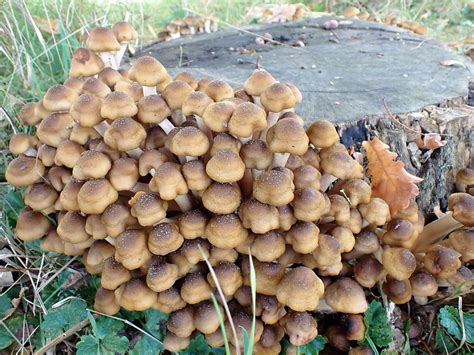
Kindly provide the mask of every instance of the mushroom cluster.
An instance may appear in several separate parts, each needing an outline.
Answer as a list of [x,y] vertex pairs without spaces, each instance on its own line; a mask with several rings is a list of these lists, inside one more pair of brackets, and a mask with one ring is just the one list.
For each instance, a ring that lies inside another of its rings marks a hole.
[[162,40],[167,41],[178,38],[182,36],[192,35],[198,33],[207,33],[216,32],[218,29],[219,18],[213,15],[209,15],[204,17],[191,15],[188,15],[183,18],[174,18],[168,23],[163,26],[163,30],[158,33],[158,38]]
[[[111,28],[95,28],[90,33],[87,47],[74,51],[69,80],[49,89],[41,101],[24,105],[19,114],[23,124],[36,127],[35,135],[19,133],[10,140],[10,151],[18,156],[7,166],[6,178],[12,186],[25,187],[24,200],[27,207],[19,215],[15,235],[23,241],[40,240],[43,251],[80,256],[88,272],[102,277],[95,299],[96,310],[111,315],[123,309],[138,311],[153,308],[170,314],[163,346],[170,351],[185,349],[194,333],[202,332],[211,346],[222,346],[224,341],[211,297],[214,293],[225,311],[225,325],[231,344],[243,346],[243,328],[250,332],[252,321],[251,273],[256,273],[256,304],[255,353],[278,354],[282,337],[286,336],[292,345],[304,345],[318,335],[318,321],[329,312],[334,322],[330,324],[319,322],[333,345],[347,350],[365,335],[363,318],[371,288],[379,282],[391,301],[401,305],[414,298],[421,303],[436,293],[439,284],[458,285],[472,277],[468,264],[474,259],[473,196],[464,191],[449,196],[449,213],[427,227],[415,201],[392,217],[386,201],[373,196],[363,168],[340,142],[336,128],[328,121],[318,120],[305,129],[303,120],[293,109],[303,99],[299,89],[290,83],[281,83],[265,70],[256,69],[241,87],[234,88],[222,80],[197,79],[187,71],[172,77],[158,60],[147,55],[136,60],[129,70],[117,69],[119,55],[136,34],[128,24],[122,23]],[[459,187],[472,193],[472,170],[459,174]]]

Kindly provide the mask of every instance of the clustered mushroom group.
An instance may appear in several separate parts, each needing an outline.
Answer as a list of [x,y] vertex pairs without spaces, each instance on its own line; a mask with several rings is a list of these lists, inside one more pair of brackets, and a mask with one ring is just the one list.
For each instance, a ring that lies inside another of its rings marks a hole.
[[[25,104],[18,115],[25,125],[37,127],[35,135],[20,133],[11,138],[10,151],[18,156],[9,163],[5,177],[12,186],[25,187],[24,200],[27,207],[20,212],[15,235],[23,241],[40,240],[43,251],[80,256],[88,272],[102,277],[95,299],[95,310],[111,315],[123,309],[138,311],[153,308],[170,314],[163,346],[171,352],[186,348],[194,332],[202,332],[211,346],[222,346],[224,341],[211,295],[215,294],[225,312],[225,325],[231,344],[243,346],[243,328],[249,332],[252,323],[251,260],[256,279],[256,303],[255,354],[279,354],[281,339],[286,335],[292,345],[305,345],[323,330],[333,345],[357,355],[371,351],[353,342],[364,338],[363,314],[368,306],[366,297],[379,282],[389,299],[398,305],[414,299],[421,304],[436,293],[439,286],[456,286],[472,278],[470,263],[474,258],[474,221],[473,172],[467,168],[460,175],[458,187],[464,191],[449,196],[449,213],[427,227],[416,203],[392,216],[385,200],[371,196],[371,187],[363,168],[340,142],[334,125],[319,119],[305,130],[303,120],[293,110],[303,97],[295,85],[279,82],[263,69],[256,69],[241,87],[234,88],[222,80],[197,79],[187,71],[171,77],[160,62],[151,56],[138,57],[129,70],[117,69],[125,46],[137,36],[128,23],[120,23],[111,28],[93,28],[88,37],[88,47],[74,51],[69,80],[50,88],[40,102]],[[332,321],[321,321],[329,311]]]
[[217,16],[209,15],[204,17],[191,15],[188,15],[183,18],[174,18],[168,23],[163,26],[163,30],[158,33],[158,38],[162,40],[167,41],[178,38],[184,36],[193,35],[197,33],[209,33],[218,31],[218,26],[219,20]]

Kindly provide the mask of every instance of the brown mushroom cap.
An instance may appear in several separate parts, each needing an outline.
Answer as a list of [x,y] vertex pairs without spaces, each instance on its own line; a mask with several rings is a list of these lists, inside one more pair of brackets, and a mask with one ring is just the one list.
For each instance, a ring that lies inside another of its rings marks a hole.
[[104,211],[101,217],[101,222],[105,229],[108,235],[112,237],[116,237],[127,229],[127,227],[134,225],[137,223],[136,219],[132,217],[129,208],[123,204],[119,203],[113,203],[108,206]]
[[132,98],[125,93],[118,91],[120,92],[112,92],[107,95],[104,100],[101,107],[100,111],[100,115],[105,119],[114,120],[118,118],[131,117],[135,116],[137,114],[138,110],[137,106]]
[[136,31],[128,22],[124,21],[121,21],[114,24],[111,29],[115,36],[118,42],[122,43],[126,43],[134,40],[137,39],[138,35]]
[[255,104],[248,102],[244,102],[235,106],[234,110],[230,119],[228,122],[228,129],[231,134],[237,137],[243,137],[241,138],[251,137],[254,133],[262,130],[267,127],[267,123],[265,111],[259,106]]
[[80,243],[87,240],[92,237],[86,232],[85,227],[86,221],[86,217],[77,212],[68,211],[62,218],[58,223],[57,232],[61,239],[66,242],[73,243]]
[[18,187],[27,186],[35,183],[41,181],[45,173],[45,168],[41,161],[34,158],[23,156],[21,156],[14,159],[9,163],[5,172],[5,177],[8,182],[12,185]]
[[388,248],[383,251],[382,257],[382,261],[384,268],[391,277],[397,280],[401,280],[408,279],[416,269],[416,258],[410,250],[403,248],[394,247],[392,248]]
[[9,149],[13,154],[17,155],[25,153],[27,150],[33,147],[38,143],[38,139],[34,136],[22,132],[14,134],[10,139],[9,144]]
[[180,166],[177,164],[169,162],[165,162],[157,168],[155,174],[149,184],[150,190],[159,193],[161,199],[168,201],[173,200],[179,195],[184,195],[189,191],[185,180],[180,171]]
[[204,111],[202,115],[203,120],[207,127],[208,127],[214,132],[226,132],[227,130],[228,123],[233,113],[236,105],[228,101],[222,101],[209,104]]
[[260,96],[268,87],[276,82],[272,75],[263,69],[255,69],[249,77],[244,84],[245,91],[250,95],[255,96]]
[[467,168],[463,168],[458,171],[456,175],[456,188],[458,192],[467,192],[471,185],[474,185],[474,169]]
[[118,197],[118,193],[112,186],[108,180],[104,179],[98,179],[94,180],[89,180],[81,187],[77,197],[77,201],[81,212],[88,214],[99,214],[103,212],[105,208],[116,201]]
[[89,249],[84,253],[83,258],[83,262],[86,267],[86,270],[91,274],[100,274],[103,269],[104,262],[115,254],[115,247],[108,242],[103,240],[99,240],[93,242]]
[[386,228],[387,230],[383,236],[383,240],[384,244],[392,246],[396,246],[405,248],[410,249],[413,245],[416,239],[417,234],[415,232],[415,228],[413,224],[407,220],[401,219],[393,219],[387,224]]
[[206,166],[206,171],[209,177],[215,181],[222,183],[228,183],[235,182],[241,180],[244,174],[245,170],[245,166],[242,160],[238,154],[232,151],[228,150],[221,150],[211,157]]
[[104,134],[104,142],[113,149],[120,151],[128,151],[139,147],[145,140],[146,136],[146,132],[142,125],[129,117],[114,120],[110,126],[106,130]]
[[204,334],[211,334],[219,330],[219,320],[217,312],[212,302],[208,301],[205,301],[195,306],[194,321],[194,325],[198,331]]
[[[213,100],[204,93],[199,91],[197,91],[189,94],[185,100],[182,105],[182,111],[183,115],[188,116],[194,114],[201,117],[203,116],[204,112],[209,105],[213,103]],[[197,83],[195,88],[194,86],[193,89],[196,89]]]
[[209,150],[210,146],[209,140],[207,136],[202,131],[197,128],[191,126],[187,126],[189,127],[178,128],[174,134],[168,136],[167,144],[166,145],[171,152],[176,155],[181,156],[189,156],[196,157],[203,156]]
[[[234,327],[236,331],[238,343],[243,347],[244,330],[245,328],[246,333],[250,334],[252,326],[252,316],[242,311],[236,311],[232,313],[232,319]],[[258,319],[256,319],[255,327],[254,340],[255,343],[259,341],[263,331],[263,326],[262,322]],[[232,334],[231,326],[228,319],[225,324],[225,327],[227,334]],[[234,337],[229,337],[229,341],[233,344],[235,342]]]
[[382,226],[391,219],[390,210],[388,204],[383,200],[379,198],[375,197],[370,199],[370,202],[366,204],[360,204],[358,208],[363,218],[367,220],[368,223],[377,226]]
[[455,250],[441,245],[435,245],[427,251],[423,259],[424,266],[426,270],[435,276],[442,278],[447,278],[455,274],[457,270],[461,267],[461,263],[460,256],[462,255]]
[[410,278],[410,282],[413,296],[417,296],[421,297],[432,296],[437,292],[438,288],[438,284],[436,279],[433,275],[428,272],[424,270],[419,270],[414,273]]
[[279,214],[276,207],[261,203],[255,199],[252,198],[244,201],[240,206],[239,215],[244,227],[251,229],[253,233],[263,234],[279,228]]
[[53,113],[42,120],[37,129],[36,135],[41,142],[53,147],[57,147],[62,141],[69,138],[72,128],[74,125],[74,121],[68,113]]
[[260,96],[261,103],[267,112],[279,112],[286,109],[292,108],[296,103],[296,99],[294,96],[293,92],[287,85],[280,83],[274,83],[266,88]]
[[190,86],[187,82],[180,80],[176,80],[178,81],[173,81],[167,85],[163,92],[162,91],[162,96],[166,101],[171,110],[181,110],[184,102],[189,95],[195,91]]
[[110,67],[105,67],[98,72],[98,79],[105,83],[108,86],[112,89],[118,83],[116,82],[122,81],[124,80],[123,76],[116,70]]
[[213,140],[212,145],[210,152],[211,157],[218,153],[220,151],[224,150],[228,150],[234,152],[238,154],[242,145],[240,141],[231,135],[230,134],[221,132],[216,135]]
[[139,191],[130,199],[128,203],[131,207],[131,214],[138,219],[139,224],[143,226],[149,226],[153,225],[157,223],[166,217],[166,211],[168,206],[167,202],[160,199],[156,194]]
[[171,332],[180,337],[183,338],[189,337],[195,329],[194,322],[194,311],[193,307],[188,305],[188,306],[182,309],[172,312],[167,322],[167,329]]
[[190,86],[191,86],[193,90],[196,90],[198,86],[198,82],[194,76],[189,72],[180,72],[182,73],[178,73],[173,79],[175,81],[179,80],[184,81]]
[[119,92],[123,92],[127,94],[128,96],[132,97],[135,102],[137,103],[144,97],[143,88],[140,84],[134,82],[130,82],[127,78],[127,80],[121,80],[116,83],[114,87],[114,91]]
[[457,251],[462,254],[462,259],[464,262],[468,262],[474,259],[474,231],[466,229],[460,229],[453,232],[449,235],[449,241],[452,247]]
[[162,292],[158,293],[158,298],[157,302],[152,307],[166,313],[171,313],[172,311],[184,308],[186,304],[182,299],[176,287],[172,287]]
[[38,151],[37,156],[44,166],[48,167],[52,167],[53,168],[49,170],[51,170],[59,167],[53,167],[56,153],[56,148],[51,147],[45,144],[40,144],[38,148]]
[[365,255],[357,259],[356,263],[353,268],[354,276],[358,283],[364,287],[369,288],[374,287],[376,283],[380,280],[383,275],[383,266],[377,259],[370,255]]
[[247,230],[243,227],[241,222],[237,215],[233,214],[228,214],[226,215],[214,215],[209,221],[206,227],[205,234],[210,243],[219,248],[234,248],[245,241],[248,236]]
[[79,97],[73,104],[70,111],[71,115],[81,126],[88,127],[92,127],[100,123],[103,119],[100,114],[100,110],[102,105],[102,100],[98,97],[91,94],[86,93],[79,96]]
[[96,96],[100,98],[100,99],[104,99],[107,95],[111,93],[111,89],[103,82],[100,80],[96,78],[90,78],[85,81],[85,82],[82,88],[83,89],[83,93],[88,93]]
[[87,41],[87,45],[92,51],[97,52],[112,52],[120,50],[120,45],[115,37],[113,32],[109,29],[104,27],[96,27],[90,31]]
[[131,67],[128,73],[129,79],[138,82],[140,85],[149,87],[154,86],[165,80],[167,76],[167,72],[163,65],[156,59],[150,56],[143,56],[138,59]]
[[281,234],[274,231],[271,231],[264,234],[256,235],[251,246],[251,254],[256,257],[259,261],[264,262],[271,262],[276,260],[284,254],[286,247],[284,238]]
[[51,112],[46,109],[43,104],[43,100],[39,100],[35,105],[34,110],[35,120],[39,121],[37,123],[51,114]]
[[412,296],[412,292],[411,285],[409,280],[398,280],[388,277],[385,283],[382,284],[382,288],[389,298],[392,301],[396,304],[403,304],[409,302]]
[[43,237],[40,243],[40,246],[41,250],[48,252],[52,252],[60,254],[64,254],[64,242],[58,235],[55,229],[49,231],[47,235]]
[[205,276],[200,273],[189,273],[184,279],[181,289],[181,296],[183,300],[189,304],[196,304],[203,301],[210,299],[212,290],[210,286],[206,280]]
[[56,191],[51,185],[44,183],[38,183],[31,185],[29,185],[24,195],[24,200],[25,204],[34,210],[39,211],[49,211],[56,201],[58,197],[58,193]]
[[291,245],[294,251],[298,253],[304,254],[308,254],[314,251],[318,247],[318,243],[319,229],[314,223],[306,222],[296,222],[286,234],[286,242]]
[[317,328],[317,323],[313,316],[309,313],[305,312],[298,312],[290,311],[281,321],[280,323],[283,327],[285,331],[289,336],[290,343],[294,345],[299,346],[303,345],[309,342],[316,337],[318,333]]
[[196,159],[198,160],[192,160],[185,163],[182,167],[182,172],[188,186],[190,190],[198,191],[202,191],[208,188],[212,181],[207,174],[205,168],[205,164],[202,160]]
[[[253,261],[255,270],[256,282],[256,289],[257,293],[259,293],[272,296],[276,294],[277,288],[281,280],[285,274],[285,267],[281,264],[277,262],[273,262],[269,263],[265,262],[260,262],[255,259]],[[243,257],[241,267],[243,277],[244,285],[249,286],[251,285],[250,280],[250,274],[249,261],[247,257]]]
[[163,163],[169,160],[166,154],[159,150],[153,149],[148,149],[150,150],[145,150],[139,158],[139,172],[141,176],[145,176],[149,174],[152,169],[156,169]]
[[86,220],[85,231],[90,235],[96,240],[100,240],[104,239],[108,236],[105,227],[102,223],[100,215],[88,215]]
[[233,98],[234,96],[234,91],[231,86],[227,83],[221,80],[214,80],[210,82],[209,83],[204,91],[210,98],[216,102],[225,100],[226,99]]
[[465,225],[465,226],[470,227],[474,226],[474,196],[466,193],[454,193],[449,196],[448,201],[448,208],[452,213],[453,218]]
[[127,310],[132,311],[143,311],[147,309],[151,308],[157,299],[157,294],[147,287],[146,283],[140,279],[133,279],[123,284],[117,289],[114,291],[117,301],[119,305]]
[[301,266],[288,271],[278,285],[276,292],[276,296],[279,302],[288,306],[293,310],[301,312],[314,310],[318,304],[324,292],[324,285],[317,275],[311,269]]
[[20,213],[16,222],[16,236],[20,239],[24,241],[28,241],[40,239],[42,237],[47,234],[50,228],[51,224],[48,218],[41,213],[34,211],[29,208],[24,208]]
[[178,267],[174,264],[163,262],[152,262],[147,272],[146,281],[147,285],[151,289],[156,292],[161,292],[166,290],[173,286],[173,285],[178,278]]
[[221,214],[227,214],[231,213],[237,209],[240,205],[241,199],[241,193],[239,188],[237,184],[229,184],[231,183],[223,184],[217,183],[213,183],[202,193],[202,202],[204,207],[208,210],[214,213]]
[[310,141],[315,147],[320,148],[328,148],[339,142],[339,136],[334,126],[331,122],[324,120],[318,120],[309,127],[306,132],[308,136]]
[[240,150],[240,155],[247,169],[253,169],[264,170],[269,167],[273,160],[273,156],[267,145],[265,141],[258,139],[251,139],[244,144]]
[[190,338],[188,337],[184,337],[186,338],[179,337],[174,334],[170,332],[167,332],[163,340],[163,346],[165,350],[172,352],[178,352],[188,347],[190,343]]
[[83,48],[78,48],[73,52],[72,57],[71,65],[69,73],[70,77],[87,77],[97,75],[104,66],[103,62],[94,52],[89,49]]
[[49,88],[45,95],[43,99],[43,104],[45,109],[51,112],[64,112],[69,110],[72,104],[78,97],[77,93],[68,87],[59,84]]
[[58,146],[56,151],[55,160],[55,164],[59,166],[63,165],[69,168],[73,168],[74,167],[82,152],[85,150],[83,146],[79,144],[68,139],[61,142]]
[[270,150],[275,153],[288,153],[296,155],[302,155],[307,151],[309,142],[308,136],[307,136],[303,126],[299,121],[291,118],[284,118],[279,120],[276,124],[269,128],[266,137],[267,142]]
[[84,184],[84,182],[73,179],[69,179],[69,180],[64,186],[60,194],[59,200],[61,208],[67,211],[80,211],[80,209],[77,198],[79,192],[81,188]]
[[122,191],[131,190],[135,186],[139,178],[139,171],[137,165],[136,160],[131,158],[121,158],[114,161],[110,170],[109,169],[108,177],[110,182],[116,191]]
[[324,268],[329,266],[336,262],[340,261],[341,256],[340,253],[340,245],[337,239],[331,235],[320,233],[318,240],[318,247],[314,250],[312,255],[316,264],[320,268]]
[[114,292],[103,288],[99,288],[96,293],[94,301],[94,308],[96,311],[104,313],[109,315],[113,315],[119,312],[120,306],[116,300]]
[[140,230],[128,229],[115,238],[115,244],[116,250],[115,255],[115,259],[128,269],[133,270],[138,268],[145,264],[152,257],[147,247],[147,237],[144,231]]
[[352,314],[356,314],[363,313],[367,310],[368,306],[363,289],[358,283],[350,278],[343,277],[338,279],[327,287],[324,296],[327,304],[337,312]]
[[[233,296],[242,285],[243,284],[243,280],[240,268],[232,262],[222,262],[214,267],[214,271],[220,287],[225,296]],[[206,276],[209,283],[213,288],[217,287],[214,279],[210,273]]]
[[287,169],[273,169],[264,172],[255,178],[253,185],[253,195],[258,201],[278,207],[283,206],[291,202],[294,198],[294,187],[292,179],[292,173]]
[[168,223],[161,223],[153,227],[154,228],[149,232],[148,241],[148,247],[151,252],[156,255],[166,255],[170,253],[179,249],[183,243],[184,239],[179,230],[177,225]]
[[317,169],[310,165],[305,164],[297,168],[293,171],[294,175],[294,184],[296,189],[312,188],[318,190],[320,189],[320,184],[321,174]]
[[28,126],[33,126],[39,123],[43,117],[40,116],[35,114],[36,105],[38,104],[34,103],[25,103],[21,108],[18,114],[19,117],[22,123]]
[[73,169],[73,177],[79,180],[94,179],[104,178],[111,168],[112,164],[108,156],[103,153],[93,150],[89,150],[82,153],[78,159]]
[[205,235],[205,229],[208,221],[208,217],[204,213],[202,210],[192,210],[184,213],[180,216],[179,221],[179,229],[183,236],[187,239],[192,239],[202,237]]
[[89,142],[93,140],[98,139],[101,137],[100,135],[94,128],[90,127],[84,127],[79,124],[80,123],[75,123],[73,127],[69,138],[70,140],[83,146],[86,146]]
[[316,221],[324,215],[330,210],[330,204],[329,200],[325,194],[319,191],[312,188],[303,188],[305,189],[295,191],[295,196],[292,203],[294,210],[295,217],[299,220],[309,222]]

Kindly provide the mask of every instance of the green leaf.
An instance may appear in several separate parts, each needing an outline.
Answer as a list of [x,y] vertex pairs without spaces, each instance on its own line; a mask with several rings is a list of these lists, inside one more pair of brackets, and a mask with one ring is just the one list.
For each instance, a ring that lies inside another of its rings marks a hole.
[[0,318],[3,318],[5,314],[5,312],[13,307],[11,303],[11,300],[9,296],[5,294],[0,296]]
[[180,355],[206,355],[215,354],[213,348],[207,344],[205,338],[202,334],[198,334],[194,339],[192,339],[188,347],[184,350],[180,352]]
[[83,355],[98,354],[99,348],[98,339],[91,335],[86,335],[81,337],[79,342],[76,345],[77,355]]
[[[156,337],[158,339],[163,339],[163,334],[164,324],[168,318],[168,315],[162,312],[152,309],[151,309],[144,312],[145,316],[145,325],[143,326],[144,330]],[[156,354],[160,353],[163,348],[161,344],[154,339],[144,334],[142,334],[140,339],[138,340],[133,349],[129,352],[131,355],[150,354]]]
[[[0,325],[0,349],[4,349],[10,346],[14,342],[14,338],[10,334],[10,332],[14,334],[18,337],[21,338],[23,334],[23,323],[24,319],[22,315],[18,314],[12,316],[5,321],[4,320],[4,325]],[[9,333],[6,328],[10,331]]]
[[41,325],[41,331],[46,339],[52,339],[58,336],[73,326],[82,321],[87,317],[88,313],[86,309],[86,302],[81,299],[72,299],[72,300],[56,308],[50,309],[48,313],[45,317]]
[[436,346],[440,353],[445,354],[451,353],[457,348],[457,344],[455,344],[447,334],[441,329],[437,329],[436,332],[435,338]]
[[5,214],[7,223],[9,227],[15,227],[20,211],[25,207],[23,200],[21,190],[11,190],[7,193],[5,195],[3,199],[3,210]]
[[118,320],[109,317],[99,316],[96,320],[96,336],[100,338],[101,339],[105,338],[107,335],[115,335],[124,328],[124,323]]
[[325,343],[326,345],[327,341],[323,336],[319,335],[317,337],[310,342],[304,345],[300,346],[299,345],[299,350],[300,354],[313,355],[318,355],[325,347]]
[[[447,332],[453,336],[458,340],[461,341],[463,337],[463,325],[460,318],[459,310],[452,306],[445,306],[439,310],[439,319],[440,325],[444,327]],[[471,344],[474,343],[474,315],[467,313],[463,312],[464,325],[464,329],[466,334],[466,342]]]
[[363,341],[359,342],[361,346],[362,345],[369,345],[373,349],[372,343],[381,348],[388,346],[391,342],[393,338],[393,333],[388,320],[385,310],[383,306],[380,302],[374,300],[370,303],[369,307],[365,313],[364,318],[364,322],[366,327],[365,338]]
[[100,342],[100,347],[101,353],[106,354],[116,354],[114,353],[124,354],[128,350],[129,344],[129,340],[124,336],[110,335],[106,335]]

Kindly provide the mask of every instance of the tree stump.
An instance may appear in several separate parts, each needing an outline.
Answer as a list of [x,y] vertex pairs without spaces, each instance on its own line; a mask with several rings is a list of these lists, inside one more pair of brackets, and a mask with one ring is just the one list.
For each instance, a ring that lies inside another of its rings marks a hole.
[[[295,110],[308,124],[317,119],[328,119],[337,125],[345,145],[359,148],[362,141],[377,135],[397,153],[409,172],[424,179],[420,186],[419,204],[425,214],[431,213],[434,206],[439,204],[443,210],[447,205],[447,197],[452,190],[456,171],[467,165],[474,145],[474,109],[465,104],[470,74],[468,58],[457,56],[433,38],[415,35],[402,29],[374,22],[344,19],[337,29],[328,32],[322,26],[331,17],[325,17],[289,23],[252,26],[184,37],[168,42],[152,43],[141,48],[135,56],[152,55],[159,59],[173,74],[180,71],[189,71],[197,77],[220,78],[235,86],[241,85],[258,63],[280,81],[294,83],[302,92],[304,99]],[[433,151],[420,150],[415,142],[418,135],[411,130],[444,134],[445,145]],[[255,38],[269,32],[275,41],[257,45]]]

